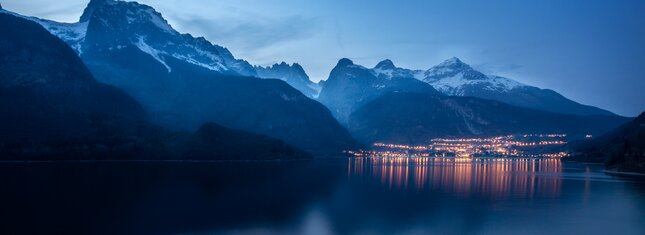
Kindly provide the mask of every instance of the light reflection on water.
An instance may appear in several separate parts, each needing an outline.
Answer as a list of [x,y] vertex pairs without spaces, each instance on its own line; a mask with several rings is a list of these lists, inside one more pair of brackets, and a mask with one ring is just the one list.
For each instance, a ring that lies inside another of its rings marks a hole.
[[13,163],[0,164],[0,217],[7,219],[0,223],[0,234],[289,234],[611,234],[644,234],[645,228],[645,183],[607,175],[602,172],[603,166],[564,162],[554,159],[514,159],[406,158],[339,158],[308,161],[264,162],[139,162]]
[[382,185],[386,186],[390,189],[414,189],[418,191],[431,190],[436,190],[463,196],[484,196],[498,199],[512,197],[557,197],[561,194],[562,179],[560,175],[563,169],[561,161],[557,159],[536,159],[462,158],[403,157],[399,158],[356,158],[348,159],[348,179],[369,177],[373,179],[378,179]]

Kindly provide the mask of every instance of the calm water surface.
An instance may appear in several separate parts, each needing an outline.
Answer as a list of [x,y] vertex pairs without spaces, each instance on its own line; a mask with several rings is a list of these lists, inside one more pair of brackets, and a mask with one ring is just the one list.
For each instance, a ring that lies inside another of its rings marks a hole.
[[550,159],[535,160],[481,159],[468,160],[436,158],[362,158],[280,162],[118,162],[36,163],[0,163],[0,234],[548,234],[645,234],[645,184],[635,180],[604,175],[602,166],[562,162]]

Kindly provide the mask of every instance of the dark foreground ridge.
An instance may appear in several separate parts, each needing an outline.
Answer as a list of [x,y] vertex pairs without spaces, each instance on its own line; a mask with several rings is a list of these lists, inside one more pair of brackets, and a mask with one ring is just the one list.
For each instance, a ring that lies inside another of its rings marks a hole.
[[645,112],[638,116],[638,117],[614,130],[593,140],[577,142],[571,147],[575,149],[575,153],[572,157],[573,160],[592,162],[605,162],[609,171],[620,172],[624,172],[645,173]]
[[69,46],[36,23],[5,13],[0,13],[0,29],[3,33],[0,37],[0,114],[0,155],[3,160],[101,160],[172,159],[229,160],[310,158],[310,155],[274,138],[235,130],[212,123],[203,125],[197,133],[170,131],[149,123],[145,111],[135,100],[119,89],[96,81],[80,59]]
[[408,92],[393,92],[382,96],[368,103],[359,109],[350,116],[348,127],[353,136],[366,143],[382,142],[406,144],[424,144],[432,138],[445,137],[488,137],[512,134],[533,133],[567,133],[573,135],[602,134],[626,122],[630,119],[616,116],[583,116],[554,113],[514,106],[491,100],[472,97],[438,96],[428,94]]

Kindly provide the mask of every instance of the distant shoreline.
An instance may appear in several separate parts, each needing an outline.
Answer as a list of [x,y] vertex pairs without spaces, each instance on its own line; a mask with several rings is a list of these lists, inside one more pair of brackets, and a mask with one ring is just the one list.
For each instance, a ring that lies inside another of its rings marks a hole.
[[619,176],[634,177],[644,178],[645,180],[645,173],[630,172],[626,172],[611,170],[604,170],[603,172],[607,174]]

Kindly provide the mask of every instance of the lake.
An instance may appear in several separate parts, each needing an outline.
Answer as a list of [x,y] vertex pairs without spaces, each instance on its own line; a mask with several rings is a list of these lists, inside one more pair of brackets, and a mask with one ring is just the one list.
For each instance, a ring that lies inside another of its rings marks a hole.
[[436,158],[340,158],[324,160],[271,162],[66,162],[0,163],[0,211],[1,219],[0,234],[645,234],[645,185],[642,181],[606,175],[601,165],[562,162],[556,159],[470,159]]

